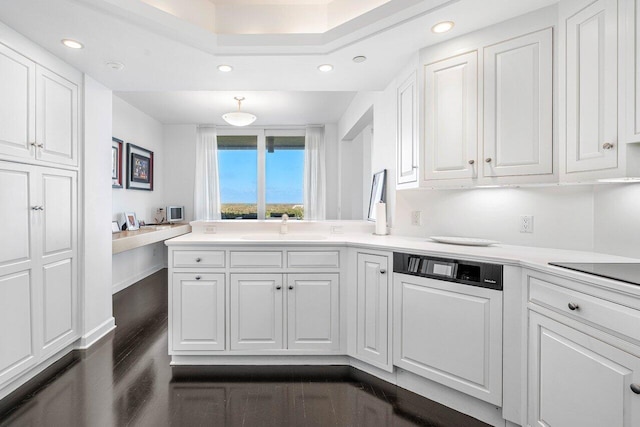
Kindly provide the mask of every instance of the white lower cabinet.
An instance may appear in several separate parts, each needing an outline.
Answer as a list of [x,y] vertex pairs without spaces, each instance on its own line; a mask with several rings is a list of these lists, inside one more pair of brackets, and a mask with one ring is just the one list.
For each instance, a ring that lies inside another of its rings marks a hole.
[[77,328],[78,299],[77,292],[77,178],[75,172],[6,162],[0,162],[0,205],[8,207],[0,212],[0,222],[12,225],[3,231],[3,243],[0,248],[0,324],[13,326],[0,328],[0,386],[35,364],[58,352],[75,341],[78,337]]
[[393,353],[394,365],[487,402],[500,406],[502,402],[502,292],[445,281],[399,274],[394,274],[394,296]]
[[390,256],[358,252],[357,257],[357,314],[356,349],[355,356],[361,360],[391,372],[392,366],[389,353],[389,295],[390,285],[389,276]]
[[230,312],[231,316],[230,324],[231,330],[231,350],[264,349],[283,349],[283,278],[281,274],[231,274]]
[[614,426],[629,427],[640,425],[640,396],[633,391],[632,386],[640,393],[640,352],[632,354],[606,342],[589,335],[587,326],[583,332],[534,312],[530,312],[529,349],[529,425],[542,427],[569,426],[591,427]]
[[339,348],[339,275],[332,273],[266,274],[239,274],[231,273],[230,315],[231,350],[264,350],[277,349],[330,351]]
[[224,350],[225,346],[225,274],[174,273],[172,283],[172,299],[173,309],[171,314],[174,328],[171,345],[174,350]]

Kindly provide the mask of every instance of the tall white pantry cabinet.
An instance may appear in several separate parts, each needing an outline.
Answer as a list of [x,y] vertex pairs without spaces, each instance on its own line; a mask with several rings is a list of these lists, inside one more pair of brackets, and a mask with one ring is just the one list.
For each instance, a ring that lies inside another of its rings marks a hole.
[[78,269],[78,253],[79,95],[82,78],[81,74],[0,27],[0,141],[0,221],[3,225],[0,254],[0,398],[26,380],[21,377],[29,371],[37,372],[40,364],[48,364],[66,352],[79,336]]

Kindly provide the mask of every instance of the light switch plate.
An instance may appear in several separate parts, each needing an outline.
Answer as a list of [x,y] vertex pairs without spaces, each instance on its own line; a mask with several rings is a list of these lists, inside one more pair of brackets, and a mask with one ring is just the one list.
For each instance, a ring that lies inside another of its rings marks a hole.
[[412,211],[411,214],[411,224],[414,226],[421,226],[422,224],[422,212],[420,211]]

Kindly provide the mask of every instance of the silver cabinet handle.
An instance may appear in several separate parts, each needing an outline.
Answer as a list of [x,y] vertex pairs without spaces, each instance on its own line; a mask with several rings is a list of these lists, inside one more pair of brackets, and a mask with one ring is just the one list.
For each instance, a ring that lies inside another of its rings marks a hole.
[[42,149],[43,147],[44,149],[44,145],[43,143],[40,143],[36,144],[37,147]]
[[386,274],[387,271],[383,269],[381,271],[380,269],[380,274]]
[[281,290],[282,286],[278,286],[280,285],[276,286],[276,290]]
[[609,142],[605,143],[604,143],[602,147],[605,150],[610,150],[614,148],[614,144],[612,143],[607,143]]
[[632,383],[630,386],[631,390],[636,394],[640,394],[640,385]]
[[201,278],[201,276],[195,276],[196,281],[197,280],[200,280]]
[[29,145],[33,147],[35,147],[39,145],[34,141],[32,142],[30,142]]
[[575,303],[570,303],[572,302],[568,303],[568,308],[573,311],[578,310],[579,310],[579,305]]
[[199,258],[196,258],[195,261],[199,263],[200,261],[201,263],[201,258],[197,257]]
[[31,209],[37,211],[42,211],[44,210],[43,206],[32,206]]
[[289,285],[288,288],[289,290],[293,290],[295,288],[291,285]]
[[468,163],[468,164],[473,165],[475,162],[475,160],[471,159],[473,160],[469,160]]
[[490,158],[486,158],[485,161],[486,163],[490,163],[492,162],[492,158],[488,157]]

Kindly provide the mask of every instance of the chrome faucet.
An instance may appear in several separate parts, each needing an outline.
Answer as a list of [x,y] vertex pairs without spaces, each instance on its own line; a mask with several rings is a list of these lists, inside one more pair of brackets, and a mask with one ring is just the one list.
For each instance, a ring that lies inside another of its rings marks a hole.
[[287,234],[288,232],[288,227],[287,222],[289,218],[289,217],[286,213],[282,215],[282,221],[280,229],[280,234]]

